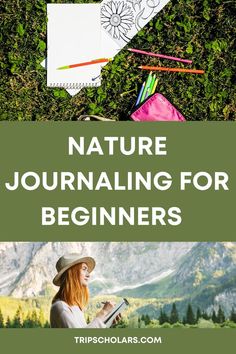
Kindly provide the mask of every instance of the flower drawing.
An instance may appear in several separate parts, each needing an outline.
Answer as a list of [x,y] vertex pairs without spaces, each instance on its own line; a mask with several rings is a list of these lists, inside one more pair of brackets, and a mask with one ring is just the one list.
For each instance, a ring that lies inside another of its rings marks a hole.
[[154,8],[160,5],[160,0],[147,0],[146,2],[148,7],[149,6],[150,8]]
[[137,4],[139,8],[140,8],[142,1],[143,0],[126,0],[131,3],[133,7],[134,10],[135,8],[135,7]]
[[133,12],[130,6],[123,1],[109,1],[101,6],[101,22],[104,29],[109,32],[111,36],[115,39],[122,39],[127,42],[131,39],[127,37],[127,33],[132,27],[134,23],[134,17]]

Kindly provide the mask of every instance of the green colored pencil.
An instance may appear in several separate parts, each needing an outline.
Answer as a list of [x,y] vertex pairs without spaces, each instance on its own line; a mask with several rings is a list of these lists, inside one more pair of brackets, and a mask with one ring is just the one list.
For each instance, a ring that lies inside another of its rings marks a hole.
[[158,82],[158,81],[157,77],[153,87],[151,94],[154,94],[155,93]]
[[150,85],[150,90],[149,95],[151,95],[153,91],[154,86],[156,81],[156,76],[154,73],[151,84]]
[[145,100],[146,96],[147,90],[150,86],[150,84],[152,80],[152,71],[151,71],[148,76],[148,78],[146,82],[145,88],[144,88],[142,96],[140,102],[143,102]]

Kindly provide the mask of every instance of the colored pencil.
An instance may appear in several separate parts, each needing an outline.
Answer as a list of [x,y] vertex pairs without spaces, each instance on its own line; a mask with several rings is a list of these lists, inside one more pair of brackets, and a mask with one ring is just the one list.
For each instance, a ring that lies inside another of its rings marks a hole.
[[144,88],[140,103],[144,101],[145,100],[147,91],[150,86],[150,84],[152,80],[152,71],[151,71],[148,76],[148,78],[146,82],[146,84]]
[[146,94],[144,100],[145,100],[149,97],[150,93],[150,87],[149,87],[146,92]]
[[149,95],[151,95],[153,90],[154,85],[156,80],[156,76],[154,73],[150,87],[150,90]]
[[137,106],[140,102],[143,92],[143,91],[145,87],[146,82],[145,81],[142,85],[141,89],[138,96],[135,106]]
[[188,73],[199,74],[204,74],[204,71],[202,70],[189,69],[177,68],[170,68],[162,67],[144,66],[139,66],[140,69],[156,71],[161,71],[178,72]]
[[189,64],[192,64],[192,60],[183,59],[171,56],[169,56],[161,54],[156,53],[148,52],[141,50],[136,49],[128,48],[128,50],[135,53],[142,54],[150,56],[153,56],[165,59],[177,61]]
[[155,93],[158,82],[158,79],[156,79],[156,80],[153,87],[151,94],[154,94]]
[[58,70],[62,70],[74,68],[79,67],[90,65],[101,63],[103,63],[111,61],[113,59],[102,58],[100,59],[96,59],[88,62],[84,62],[76,64],[70,64],[72,65],[63,66],[56,69]]

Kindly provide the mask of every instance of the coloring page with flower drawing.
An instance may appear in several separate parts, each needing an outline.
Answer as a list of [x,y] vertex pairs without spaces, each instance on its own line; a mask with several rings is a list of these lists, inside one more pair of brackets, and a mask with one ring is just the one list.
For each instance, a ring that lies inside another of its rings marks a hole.
[[[100,3],[101,29],[101,55],[105,58],[113,58],[143,27],[171,0],[104,0]],[[66,89],[68,93],[73,96],[77,94],[81,89],[67,89]],[[43,60],[42,64],[47,70],[47,63]],[[63,6],[63,4],[53,4],[58,7]],[[105,67],[106,63],[100,65]],[[70,4],[66,5],[70,7]]]
[[171,0],[104,0],[101,4],[101,23],[102,27],[116,42],[121,49],[146,25],[167,3]]

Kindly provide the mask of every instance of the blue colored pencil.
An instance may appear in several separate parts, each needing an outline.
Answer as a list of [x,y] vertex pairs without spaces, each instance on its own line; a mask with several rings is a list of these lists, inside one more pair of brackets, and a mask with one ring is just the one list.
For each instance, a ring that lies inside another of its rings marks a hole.
[[144,99],[144,100],[150,96],[150,86],[147,90],[146,95]]
[[146,82],[145,81],[142,85],[141,89],[138,96],[135,106],[137,106],[139,104],[144,90]]

